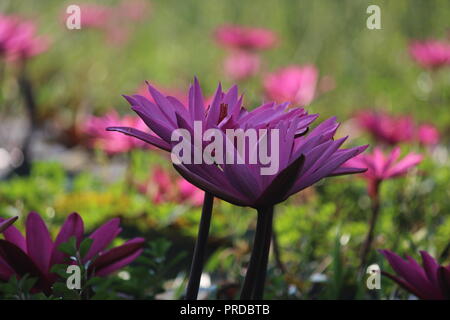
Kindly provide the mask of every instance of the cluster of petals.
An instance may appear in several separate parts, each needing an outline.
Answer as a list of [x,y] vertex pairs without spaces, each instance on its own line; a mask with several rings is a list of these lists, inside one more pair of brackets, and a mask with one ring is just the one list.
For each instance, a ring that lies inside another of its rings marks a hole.
[[16,61],[25,60],[41,53],[47,50],[49,46],[49,39],[46,37],[37,35],[37,28],[35,22],[13,15],[5,15],[0,13],[0,56],[9,61]]
[[[52,285],[58,280],[58,276],[51,272],[53,266],[59,264],[72,264],[68,255],[59,250],[59,246],[75,237],[78,247],[85,237],[83,220],[77,213],[73,213],[68,216],[55,239],[53,241],[42,218],[36,212],[30,212],[26,220],[26,233],[25,237],[12,223],[16,220],[0,218],[0,230],[4,237],[0,242],[0,280],[6,281],[14,275],[20,278],[27,275],[38,279],[34,290],[43,292],[47,294],[51,293]],[[143,252],[144,238],[134,238],[117,247],[106,249],[121,231],[119,218],[114,218],[96,229],[89,237],[92,241],[91,246],[83,258],[83,263],[90,261],[88,272],[95,276],[106,276],[131,263]]]
[[359,126],[371,134],[375,140],[385,144],[392,145],[408,142],[417,141],[425,145],[433,145],[438,143],[440,137],[438,129],[430,124],[426,124],[416,125],[416,124],[411,116],[400,115],[396,116],[383,112],[368,110],[359,112],[356,117]]
[[[269,135],[275,128],[279,134],[277,143],[279,147],[279,171],[273,175],[261,175],[260,170],[264,165],[260,162],[249,164],[247,160],[242,164],[229,164],[222,160],[212,164],[193,164],[183,163],[174,165],[177,170],[186,180],[203,190],[208,191],[217,197],[234,204],[243,206],[258,207],[275,204],[283,201],[293,194],[328,176],[362,172],[366,169],[359,167],[351,168],[342,166],[346,161],[364,151],[367,146],[354,147],[349,149],[340,149],[347,137],[334,140],[335,133],[339,125],[334,118],[327,119],[307,134],[310,125],[319,115],[310,115],[302,108],[289,108],[289,103],[278,104],[271,102],[260,106],[250,111],[243,107],[243,97],[238,95],[238,89],[235,85],[225,93],[219,85],[210,105],[205,106],[202,91],[196,78],[189,91],[188,106],[183,105],[177,98],[163,95],[149,84],[148,89],[155,103],[139,95],[125,96],[132,108],[156,135],[151,135],[132,127],[112,127],[107,130],[121,132],[135,137],[169,152],[176,143],[172,141],[172,132],[177,129],[184,129],[193,134],[194,122],[201,122],[204,131],[211,128],[216,129],[223,134],[223,141],[227,141],[226,129],[266,129]],[[245,155],[255,153],[259,146],[259,140],[255,145],[245,144]],[[238,155],[236,143],[232,140],[233,156]],[[229,150],[224,150],[224,158]]]
[[424,251],[420,252],[422,259],[422,266],[416,260],[409,256],[404,259],[393,252],[388,250],[380,250],[397,275],[393,275],[385,272],[385,274],[403,288],[421,299],[428,300],[437,300],[450,299],[450,266],[441,266],[431,255]]
[[312,65],[306,65],[302,66],[292,65],[268,74],[264,78],[263,82],[265,93],[268,99],[273,101],[282,102],[289,101],[295,105],[304,106],[310,104],[314,98],[316,93],[316,88],[318,80],[318,71],[316,67]]
[[446,66],[450,65],[450,43],[436,40],[426,40],[424,41],[414,41],[409,45],[409,51],[413,59],[424,68],[435,69]]
[[369,181],[369,193],[372,195],[376,195],[377,190],[377,186],[381,181],[405,175],[410,169],[418,165],[422,161],[423,157],[422,155],[415,153],[409,153],[400,160],[401,151],[399,147],[396,147],[386,156],[379,147],[376,147],[372,153],[365,153],[351,159],[345,164],[351,167],[366,167],[367,171],[362,176]]

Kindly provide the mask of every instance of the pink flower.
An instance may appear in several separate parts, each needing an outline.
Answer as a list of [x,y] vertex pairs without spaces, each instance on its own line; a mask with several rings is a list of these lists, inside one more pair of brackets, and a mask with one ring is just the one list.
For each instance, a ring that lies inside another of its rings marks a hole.
[[215,33],[216,40],[219,44],[233,49],[254,50],[262,50],[271,48],[277,43],[277,36],[271,30],[260,28],[254,28],[235,25],[225,25],[218,28]]
[[113,8],[101,5],[93,4],[80,4],[81,14],[81,28],[107,28],[111,22],[115,14]]
[[8,16],[0,14],[0,56],[6,57],[6,60],[13,61],[24,60],[30,58],[47,50],[49,45],[49,40],[45,37],[36,35],[36,30],[37,28],[34,22],[22,19],[16,16]]
[[352,167],[365,167],[369,169],[361,175],[369,182],[369,194],[372,196],[376,196],[378,192],[378,186],[382,181],[404,175],[413,167],[417,165],[422,161],[423,157],[422,155],[414,153],[407,154],[403,159],[399,160],[400,154],[400,148],[396,147],[391,151],[389,155],[385,156],[379,147],[374,149],[372,154],[365,153],[351,159],[346,162],[345,166]]
[[264,86],[267,97],[271,100],[274,100],[278,102],[284,102],[288,101],[298,105],[307,105],[314,99],[318,77],[318,72],[315,66],[311,65],[299,66],[294,65],[279,70],[266,76],[264,80]]
[[[14,275],[20,278],[27,274],[38,279],[34,289],[49,295],[53,284],[57,279],[57,275],[50,271],[55,264],[71,264],[68,255],[57,249],[61,244],[67,242],[72,237],[76,237],[78,247],[84,238],[84,228],[82,219],[76,212],[69,215],[60,230],[54,241],[53,241],[43,220],[36,212],[30,212],[26,221],[26,237],[16,228],[11,225],[3,232],[4,240],[0,240],[0,280],[6,281]],[[83,264],[91,261],[89,269],[90,274],[96,276],[105,276],[131,263],[143,252],[144,238],[135,238],[118,247],[107,249],[108,245],[116,238],[121,231],[119,218],[115,218],[107,222],[92,233],[89,237],[93,241],[88,251],[82,259]],[[0,218],[0,223],[8,220]]]
[[140,192],[149,196],[154,204],[159,204],[167,202],[180,203],[184,203],[186,202],[194,206],[201,206],[203,203],[204,192],[191,184],[183,178],[174,179],[164,168],[158,166],[153,169],[151,177],[148,181],[138,187]]
[[183,178],[179,178],[176,183],[177,183],[179,191],[180,198],[180,202],[182,202],[186,201],[192,205],[195,206],[200,206],[203,204],[204,196],[204,192],[195,186],[193,185]]
[[440,136],[439,132],[436,127],[430,124],[423,124],[419,126],[418,131],[418,139],[421,144],[426,145],[435,145],[439,142]]
[[397,275],[393,275],[388,273],[383,273],[403,288],[421,299],[430,300],[437,300],[450,299],[450,266],[442,266],[430,255],[424,251],[420,252],[422,259],[422,266],[415,260],[411,257],[407,256],[405,260],[396,254],[388,250],[380,250],[391,266]]
[[359,125],[370,133],[376,140],[387,144],[394,145],[401,142],[412,141],[414,137],[415,126],[411,117],[407,116],[399,116],[395,117],[383,112],[367,111],[361,111],[356,117]]
[[121,118],[116,111],[109,111],[106,115],[98,117],[94,116],[89,116],[85,122],[82,131],[87,135],[89,144],[92,147],[101,149],[110,155],[126,152],[136,148],[142,148],[147,147],[145,143],[124,135],[116,134],[112,137],[105,129],[107,127],[118,123],[122,126],[131,126],[133,125],[141,130],[149,131],[146,126],[140,118],[135,116],[125,116]]
[[254,75],[258,72],[260,65],[260,58],[257,54],[250,53],[243,51],[236,51],[231,53],[230,53],[224,62],[224,68],[225,74],[234,80],[242,80],[250,77]]
[[422,42],[416,41],[412,42],[409,47],[409,51],[413,59],[420,64],[424,68],[436,69],[450,64],[450,44],[446,42],[442,42],[435,40],[427,40]]

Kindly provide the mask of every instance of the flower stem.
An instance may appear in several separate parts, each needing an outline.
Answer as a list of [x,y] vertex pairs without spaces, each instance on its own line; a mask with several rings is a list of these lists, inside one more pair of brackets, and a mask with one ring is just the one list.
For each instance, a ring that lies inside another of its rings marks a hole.
[[369,230],[361,250],[361,262],[360,266],[361,270],[365,267],[367,257],[371,249],[374,236],[374,232],[376,224],[378,219],[380,208],[379,191],[378,193],[379,185],[377,185],[376,190],[372,196],[372,210],[370,219],[369,224]]
[[252,298],[255,300],[259,300],[263,299],[264,290],[267,270],[269,256],[272,237],[273,231],[273,211],[274,213],[273,206],[266,209],[265,215],[266,221],[265,226],[264,239],[263,250],[260,267],[258,271],[257,279],[255,285]]
[[253,244],[253,248],[242,291],[240,299],[242,300],[257,299],[261,299],[264,289],[264,285],[269,254],[272,229],[273,213],[273,206],[265,208],[258,209],[257,226]]
[[37,109],[32,86],[31,81],[29,81],[25,68],[25,63],[21,67],[20,73],[18,77],[18,82],[20,90],[24,100],[30,124],[30,128],[28,133],[23,144],[22,150],[23,154],[23,162],[19,167],[15,169],[15,173],[21,175],[25,175],[29,174],[31,165],[30,161],[31,151],[30,153],[31,143],[32,137],[36,129],[37,125]]
[[196,300],[198,294],[203,267],[206,248],[209,232],[212,213],[213,203],[214,196],[206,191],[205,193],[198,235],[195,246],[193,258],[191,266],[189,279],[187,287],[185,299],[188,300]]

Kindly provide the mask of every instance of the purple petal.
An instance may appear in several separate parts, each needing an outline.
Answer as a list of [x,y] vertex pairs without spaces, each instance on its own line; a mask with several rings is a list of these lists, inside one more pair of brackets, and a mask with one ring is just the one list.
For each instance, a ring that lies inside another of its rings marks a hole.
[[0,220],[0,233],[1,233],[8,229],[18,218],[18,216],[17,216],[4,220]]
[[52,252],[51,265],[56,264],[60,264],[64,263],[66,255],[58,249],[61,244],[68,241],[71,237],[75,237],[77,240],[77,244],[79,245],[82,239],[84,232],[84,227],[82,218],[76,213],[71,213],[67,218],[60,230],[55,240]]
[[53,247],[53,243],[48,230],[43,220],[38,214],[34,212],[30,212],[27,218],[26,225],[26,230],[27,252],[29,257],[31,258],[44,274],[48,272],[49,268],[49,265]]
[[113,239],[117,236],[120,231],[119,225],[120,225],[120,218],[115,218],[110,220],[101,226],[96,230],[89,236],[93,241],[90,248],[88,252],[84,258],[84,261],[88,261],[93,257],[98,254],[110,244]]
[[47,277],[33,261],[30,257],[17,246],[5,240],[0,240],[0,255],[4,260],[17,275],[21,277],[27,274],[38,279],[36,286],[48,294],[50,291],[50,283]]
[[129,264],[137,258],[141,254],[143,250],[144,240],[143,238],[135,238],[118,247],[109,250],[103,253],[101,253],[99,257],[95,259],[91,267],[94,272],[96,276],[105,276]]
[[171,149],[170,145],[161,139],[152,135],[133,128],[125,127],[109,127],[105,130],[111,131],[115,131],[120,132],[129,136],[132,136],[166,151],[170,151]]

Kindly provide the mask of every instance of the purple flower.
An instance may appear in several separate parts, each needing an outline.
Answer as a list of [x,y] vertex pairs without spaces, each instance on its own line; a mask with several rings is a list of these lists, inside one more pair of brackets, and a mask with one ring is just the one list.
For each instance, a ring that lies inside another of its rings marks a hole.
[[[149,90],[156,103],[154,104],[141,96],[126,96],[133,109],[158,137],[151,136],[134,128],[114,127],[107,129],[124,133],[145,141],[169,152],[175,143],[170,140],[173,130],[182,128],[192,133],[194,120],[201,122],[204,131],[210,128],[218,129],[223,135],[223,141],[226,141],[225,129],[268,129],[268,136],[272,136],[273,129],[277,129],[279,133],[276,143],[279,149],[279,167],[275,175],[261,175],[260,170],[263,166],[261,162],[253,164],[227,164],[225,160],[218,164],[174,164],[177,171],[188,181],[201,189],[209,192],[215,196],[233,204],[258,208],[282,202],[291,195],[302,190],[328,176],[364,172],[362,168],[343,168],[342,164],[364,151],[367,146],[344,149],[340,149],[346,138],[334,140],[334,134],[339,126],[334,117],[324,121],[307,135],[308,127],[319,115],[309,115],[303,108],[290,108],[288,103],[280,104],[268,103],[248,112],[242,105],[242,96],[238,98],[238,91],[236,85],[224,94],[219,86],[210,106],[205,109],[202,92],[196,79],[190,90],[188,109],[174,97],[166,97],[149,85]],[[254,154],[259,147],[261,139],[255,144],[245,143],[245,155]],[[237,146],[234,142],[233,155],[237,154]]]
[[388,250],[380,250],[391,266],[397,275],[394,275],[384,272],[383,273],[402,287],[419,298],[427,300],[433,300],[450,299],[450,266],[442,266],[438,264],[436,260],[425,251],[420,251],[423,267],[417,261],[407,255],[406,261],[396,254]]
[[[72,237],[76,237],[78,246],[84,238],[84,227],[82,218],[76,213],[70,214],[64,223],[54,241],[53,241],[43,220],[36,212],[30,212],[26,221],[26,236],[24,237],[18,229],[11,225],[3,231],[4,240],[0,240],[0,280],[6,281],[13,275],[21,277],[27,274],[38,279],[34,289],[50,295],[53,283],[57,280],[57,276],[50,271],[53,265],[69,263],[67,255],[57,249],[61,244],[68,241]],[[90,248],[84,257],[82,262],[92,261],[88,271],[94,276],[105,276],[131,263],[143,252],[144,238],[135,238],[126,242],[122,245],[111,249],[107,249],[108,245],[116,238],[121,231],[119,218],[115,218],[107,222],[92,233],[89,238],[93,240]],[[11,220],[0,219],[0,226]]]

